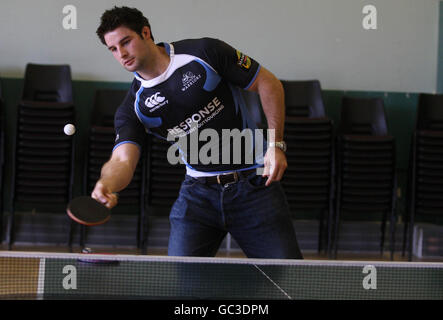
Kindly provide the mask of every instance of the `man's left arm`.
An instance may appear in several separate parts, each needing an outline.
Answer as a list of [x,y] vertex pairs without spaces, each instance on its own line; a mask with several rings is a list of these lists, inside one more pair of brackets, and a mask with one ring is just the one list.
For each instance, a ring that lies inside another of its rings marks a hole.
[[[284,91],[281,82],[269,71],[263,67],[261,67],[255,80],[248,90],[254,91],[259,94],[261,103],[267,120],[268,128],[268,143],[282,141],[284,133],[285,113]],[[281,180],[287,167],[287,161],[284,151],[276,147],[270,147],[269,146],[264,158],[264,167],[263,176],[267,176],[266,186],[269,186],[272,182]]]

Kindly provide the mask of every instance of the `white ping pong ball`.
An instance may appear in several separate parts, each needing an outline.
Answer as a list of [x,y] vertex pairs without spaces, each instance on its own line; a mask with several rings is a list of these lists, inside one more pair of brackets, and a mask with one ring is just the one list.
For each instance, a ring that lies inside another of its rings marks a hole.
[[64,132],[65,134],[71,136],[69,135],[73,135],[76,131],[76,129],[74,125],[72,124],[68,124],[64,126]]

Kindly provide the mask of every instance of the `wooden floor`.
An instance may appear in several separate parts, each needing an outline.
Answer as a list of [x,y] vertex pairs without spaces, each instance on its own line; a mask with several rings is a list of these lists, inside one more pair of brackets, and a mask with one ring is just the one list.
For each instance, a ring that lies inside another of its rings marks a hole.
[[4,297],[12,295],[24,296],[28,296],[32,299],[37,291],[39,266],[39,260],[31,258],[10,258],[6,259],[0,259],[0,297]]

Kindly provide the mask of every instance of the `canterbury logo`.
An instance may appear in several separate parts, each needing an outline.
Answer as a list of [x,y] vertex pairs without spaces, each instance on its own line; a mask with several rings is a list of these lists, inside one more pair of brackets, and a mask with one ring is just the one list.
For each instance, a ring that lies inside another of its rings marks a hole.
[[149,108],[153,108],[165,101],[165,97],[160,96],[160,92],[158,92],[153,95],[149,97],[145,100],[145,105]]

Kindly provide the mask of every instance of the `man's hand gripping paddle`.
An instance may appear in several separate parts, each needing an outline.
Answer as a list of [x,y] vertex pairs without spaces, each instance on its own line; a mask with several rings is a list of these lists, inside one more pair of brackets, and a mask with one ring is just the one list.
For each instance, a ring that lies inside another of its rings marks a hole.
[[93,198],[88,196],[83,196],[72,199],[68,205],[67,209],[67,213],[69,217],[78,223],[84,225],[89,226],[93,226],[103,224],[109,220],[111,210]]

